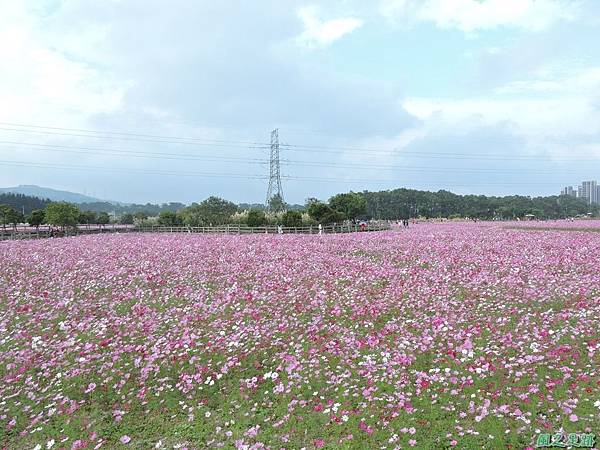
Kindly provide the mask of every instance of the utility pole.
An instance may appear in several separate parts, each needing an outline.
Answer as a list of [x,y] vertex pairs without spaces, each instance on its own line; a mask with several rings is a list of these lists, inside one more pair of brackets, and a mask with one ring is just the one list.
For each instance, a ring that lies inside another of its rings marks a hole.
[[285,205],[281,181],[280,170],[280,161],[279,156],[280,152],[278,128],[271,132],[270,157],[270,172],[269,181],[266,199],[266,209],[270,211],[270,202],[273,197],[278,196],[281,202],[282,206]]

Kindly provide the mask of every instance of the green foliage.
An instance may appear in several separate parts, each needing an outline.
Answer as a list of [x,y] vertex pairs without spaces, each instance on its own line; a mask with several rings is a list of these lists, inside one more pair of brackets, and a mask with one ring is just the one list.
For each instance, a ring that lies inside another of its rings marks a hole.
[[15,193],[0,193],[0,204],[4,204],[9,206],[18,211],[24,210],[25,214],[29,214],[33,211],[43,209],[51,202],[46,199],[41,199],[36,197]]
[[93,211],[97,213],[101,212],[114,213],[119,216],[125,213],[130,213],[134,214],[139,213],[144,213],[148,216],[158,216],[163,211],[177,212],[184,208],[186,205],[178,202],[173,202],[161,204],[153,204],[149,203],[143,204],[131,204],[123,205],[106,202],[94,202],[92,203],[83,203],[79,205],[81,209]]
[[341,213],[333,209],[328,205],[317,200],[310,200],[307,206],[307,210],[310,217],[314,219],[317,223],[324,224],[335,223],[340,222],[344,220],[344,215]]
[[97,223],[97,215],[95,212],[89,211],[82,211],[79,216],[78,223],[83,224],[93,224]]
[[8,222],[16,228],[17,224],[21,223],[25,221],[25,217],[24,216],[21,212],[11,208],[8,215]]
[[135,213],[134,212],[133,216],[135,220],[140,221],[144,221],[148,219],[148,213],[147,213],[144,211],[139,211]]
[[373,192],[365,191],[361,194],[366,201],[366,216],[381,219],[394,219],[416,217],[463,217],[483,219],[502,219],[506,220],[522,218],[527,214],[534,214],[539,218],[555,219],[587,214],[598,215],[600,209],[600,205],[589,205],[584,200],[568,196],[553,196],[532,198],[523,196],[514,196],[498,197],[479,195],[459,195],[443,190],[436,192],[421,191],[408,189],[394,189],[396,190]]
[[45,214],[46,222],[51,225],[63,227],[75,227],[79,221],[80,213],[79,209],[76,206],[66,202],[54,202],[56,203],[51,203],[46,207]]
[[161,226],[182,226],[183,224],[181,217],[174,212],[170,211],[164,211],[159,214],[158,224]]
[[283,214],[282,219],[283,226],[288,227],[301,227],[302,225],[302,214],[296,211],[288,211]]
[[110,217],[107,212],[102,212],[98,214],[97,219],[97,223],[101,225],[105,225],[109,223],[110,221]]
[[2,224],[3,229],[7,225],[11,223],[11,218],[13,214],[14,209],[8,205],[4,204],[0,204],[0,223]]
[[281,212],[286,210],[286,206],[287,206],[279,194],[276,194],[268,200],[268,207],[269,211],[276,212]]
[[120,217],[119,222],[124,225],[130,225],[134,223],[134,215],[130,213],[125,213],[127,214],[124,214]]
[[45,223],[45,214],[44,210],[35,210],[28,216],[27,220],[30,226],[33,226],[37,228],[41,225]]
[[218,197],[212,196],[198,204],[193,204],[181,211],[181,216],[185,225],[192,226],[201,226],[210,224],[217,225],[228,223],[232,215],[236,213],[238,209],[234,203]]
[[248,212],[247,221],[247,226],[254,227],[263,226],[267,223],[267,219],[265,215],[264,211],[253,209]]
[[364,196],[358,193],[350,192],[351,193],[338,194],[330,198],[329,205],[333,210],[342,214],[344,219],[348,219],[350,220],[358,218],[366,213],[367,204]]

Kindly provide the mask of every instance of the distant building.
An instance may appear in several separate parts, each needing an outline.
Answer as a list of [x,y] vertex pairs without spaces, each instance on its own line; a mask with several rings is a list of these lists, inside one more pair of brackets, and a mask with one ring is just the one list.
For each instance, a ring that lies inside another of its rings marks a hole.
[[585,200],[589,204],[600,204],[600,185],[598,185],[597,181],[584,181],[576,189],[572,186],[567,186],[561,190],[561,195],[567,195]]
[[586,200],[588,204],[598,204],[598,187],[596,181],[583,181],[582,184],[582,197]]

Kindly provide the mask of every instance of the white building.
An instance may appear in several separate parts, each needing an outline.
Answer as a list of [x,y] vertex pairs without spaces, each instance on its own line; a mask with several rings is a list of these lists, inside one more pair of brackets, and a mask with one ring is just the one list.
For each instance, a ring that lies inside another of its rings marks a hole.
[[596,181],[584,181],[581,186],[582,190],[582,197],[590,204],[598,204],[598,187]]
[[585,200],[589,204],[600,204],[600,185],[598,185],[597,181],[585,181],[575,189],[573,186],[567,186],[561,190],[561,195],[567,195]]
[[574,186],[568,186],[561,190],[561,195],[566,195],[574,197],[577,197],[577,191],[572,187]]

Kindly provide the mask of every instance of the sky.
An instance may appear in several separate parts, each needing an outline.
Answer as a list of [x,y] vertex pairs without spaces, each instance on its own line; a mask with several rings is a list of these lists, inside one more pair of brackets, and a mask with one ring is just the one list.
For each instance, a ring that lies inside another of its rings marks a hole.
[[268,180],[271,131],[278,128],[283,194],[288,203],[303,203],[309,196],[325,200],[338,192],[408,188],[431,190],[445,189],[462,194],[512,195],[550,195],[586,179],[600,179],[600,7],[598,0],[343,0],[339,1],[127,0],[0,0],[0,187],[33,184],[127,202],[195,202],[214,194],[236,202],[265,202]]

